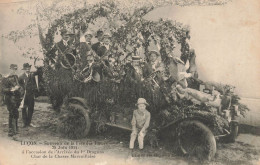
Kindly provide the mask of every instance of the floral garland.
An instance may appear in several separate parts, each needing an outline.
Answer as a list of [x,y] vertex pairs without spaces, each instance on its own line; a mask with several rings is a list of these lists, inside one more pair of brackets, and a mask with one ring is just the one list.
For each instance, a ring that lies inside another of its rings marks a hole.
[[[147,35],[143,38],[148,38],[147,34],[158,34],[159,36],[163,36],[174,35],[180,44],[183,33],[185,29],[181,23],[174,22],[169,20],[164,20],[162,19],[157,22],[148,21],[141,18],[149,12],[155,8],[152,6],[148,6],[137,9],[135,11],[131,16],[129,13],[120,13],[120,11],[117,7],[114,1],[102,2],[99,4],[91,5],[86,8],[80,9],[70,14],[66,14],[59,19],[55,20],[52,24],[47,33],[45,37],[46,38],[43,47],[49,49],[53,46],[54,38],[55,33],[57,33],[58,28],[64,28],[68,24],[73,24],[73,31],[86,31],[88,24],[92,24],[97,18],[101,17],[105,17],[110,21],[112,16],[117,16],[119,20],[125,24],[115,27],[111,21],[109,27],[113,37],[113,42],[121,47],[125,50],[127,45],[132,45],[130,46],[137,47],[134,44],[138,38],[137,33],[140,32],[144,35]],[[162,27],[164,30],[164,35],[161,31]],[[126,37],[131,33],[132,37]],[[142,46],[148,47],[147,43]]]

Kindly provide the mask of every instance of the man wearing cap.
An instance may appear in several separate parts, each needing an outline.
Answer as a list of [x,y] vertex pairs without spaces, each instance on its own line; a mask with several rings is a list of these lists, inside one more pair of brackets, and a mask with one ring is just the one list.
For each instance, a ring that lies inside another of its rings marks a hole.
[[98,40],[98,42],[92,45],[92,50],[94,50],[97,54],[97,51],[101,45],[103,38],[103,34],[105,33],[101,30],[98,30],[96,36],[95,36]]
[[54,45],[54,46],[50,51],[45,54],[48,56],[52,63],[55,63],[61,60],[62,54],[71,53],[75,55],[76,53],[75,47],[74,49],[73,47],[72,40],[71,40],[73,33],[69,32],[65,29],[62,29],[60,32],[62,38],[61,41],[60,41]]
[[102,42],[100,42],[98,47],[96,48],[95,48],[94,44],[92,48],[96,53],[99,57],[104,57],[110,49],[111,45],[110,46],[111,42],[110,44],[111,40],[110,42],[111,35],[109,33],[105,33],[102,37],[102,41],[101,39]]
[[132,56],[132,61],[131,65],[127,65],[129,66],[124,69],[126,69],[125,71],[127,80],[128,79],[130,79],[130,81],[139,82],[143,81],[143,72],[140,61],[141,61],[141,57],[139,56]]
[[3,79],[2,85],[2,89],[5,96],[5,103],[9,112],[9,127],[8,136],[15,136],[13,135],[17,134],[18,128],[18,122],[19,114],[18,109],[20,105],[21,101],[21,95],[22,97],[21,91],[21,87],[19,86],[18,79],[16,72],[18,68],[16,64],[12,64],[10,65],[11,73]]
[[142,83],[144,79],[143,76],[143,72],[141,64],[141,57],[139,56],[132,56],[132,63],[126,67],[125,68],[125,78],[124,83],[126,88],[126,92],[129,93],[129,94],[131,98],[135,98],[140,96],[142,95],[144,91],[143,90],[143,83]]
[[34,107],[35,101],[34,102],[35,93],[37,88],[35,79],[35,75],[30,72],[32,66],[27,63],[24,63],[23,66],[24,73],[19,77],[19,83],[22,88],[24,92],[22,104],[22,115],[24,126],[25,127],[30,126],[34,127],[35,126],[31,124],[32,116],[34,111]]

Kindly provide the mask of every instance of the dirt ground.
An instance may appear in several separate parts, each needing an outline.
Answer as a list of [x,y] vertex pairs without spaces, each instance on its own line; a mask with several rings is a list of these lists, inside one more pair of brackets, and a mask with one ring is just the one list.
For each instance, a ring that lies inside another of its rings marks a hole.
[[[32,122],[38,127],[36,128],[31,127],[27,128],[22,128],[21,112],[20,111],[19,125],[20,129],[17,138],[15,140],[7,136],[8,130],[8,112],[5,106],[1,106],[0,117],[0,165],[17,165],[15,164],[29,165],[76,164],[110,165],[123,164],[160,164],[175,165],[184,164],[206,164],[210,165],[239,164],[260,164],[260,136],[257,136],[249,134],[240,134],[236,142],[234,143],[225,144],[217,143],[217,152],[215,157],[211,162],[207,161],[201,162],[194,158],[182,157],[168,150],[169,146],[166,146],[161,142],[159,144],[159,148],[152,148],[146,145],[144,151],[134,150],[132,154],[128,148],[129,132],[123,132],[122,130],[112,129],[101,135],[93,135],[87,138],[78,140],[73,140],[65,138],[57,129],[58,115],[51,107],[51,105],[45,102],[36,102],[35,109]],[[82,149],[101,152],[94,158],[83,158],[79,159],[71,158],[59,158],[53,159],[45,158],[34,158],[27,154],[23,154],[22,151],[29,150],[50,150],[51,146],[45,144],[46,142],[50,143],[61,142],[95,143],[98,145],[86,145],[80,146],[80,151]],[[38,145],[22,145],[24,141],[35,141]],[[176,146],[170,146],[173,148]]]

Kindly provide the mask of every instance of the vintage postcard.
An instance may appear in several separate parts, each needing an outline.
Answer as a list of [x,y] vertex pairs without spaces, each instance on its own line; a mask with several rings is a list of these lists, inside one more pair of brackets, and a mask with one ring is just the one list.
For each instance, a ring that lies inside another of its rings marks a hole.
[[217,164],[260,165],[260,4],[259,0],[0,0],[0,7],[0,136],[0,165],[159,165]]

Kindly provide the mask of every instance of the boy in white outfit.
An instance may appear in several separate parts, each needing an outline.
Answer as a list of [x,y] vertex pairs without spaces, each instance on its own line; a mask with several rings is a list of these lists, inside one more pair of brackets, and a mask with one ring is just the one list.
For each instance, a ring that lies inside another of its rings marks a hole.
[[135,148],[134,147],[134,143],[137,136],[138,134],[138,137],[139,149],[143,149],[143,143],[145,135],[146,135],[147,129],[149,127],[150,121],[150,111],[149,113],[146,109],[146,106],[149,105],[144,98],[139,98],[137,103],[138,109],[133,111],[133,116],[131,124],[132,124],[132,130],[129,147],[131,149]]

